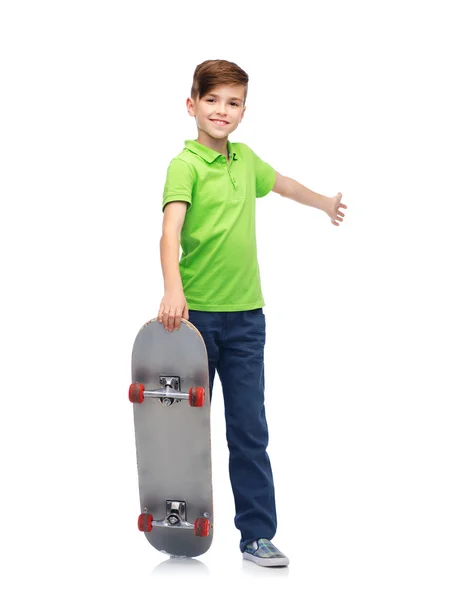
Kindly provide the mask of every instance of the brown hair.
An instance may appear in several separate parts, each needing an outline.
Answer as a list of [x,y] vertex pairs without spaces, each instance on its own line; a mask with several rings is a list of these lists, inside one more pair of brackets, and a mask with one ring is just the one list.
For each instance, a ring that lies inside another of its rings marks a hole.
[[201,98],[218,85],[243,85],[245,89],[244,98],[244,104],[247,96],[249,78],[246,72],[240,68],[237,64],[224,60],[206,60],[197,66],[194,72],[191,93],[191,97],[195,100]]

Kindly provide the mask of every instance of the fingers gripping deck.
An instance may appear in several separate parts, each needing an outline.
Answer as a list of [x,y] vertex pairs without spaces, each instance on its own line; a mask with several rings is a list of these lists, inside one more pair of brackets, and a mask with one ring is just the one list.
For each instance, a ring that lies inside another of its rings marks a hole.
[[[175,556],[197,556],[207,551],[212,542],[213,512],[212,504],[209,383],[207,355],[205,344],[197,329],[184,319],[178,331],[169,332],[154,318],[144,325],[135,339],[132,354],[132,383],[142,385],[142,393],[137,386],[131,399],[133,405],[141,516],[137,523],[150,543],[159,550]],[[202,388],[204,397],[202,406],[200,401]]]

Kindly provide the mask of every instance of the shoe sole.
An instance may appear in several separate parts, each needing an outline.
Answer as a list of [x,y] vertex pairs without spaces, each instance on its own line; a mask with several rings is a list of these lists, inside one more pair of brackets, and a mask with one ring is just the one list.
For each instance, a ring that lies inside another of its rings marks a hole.
[[243,554],[243,559],[248,560],[254,562],[260,566],[266,567],[270,567],[289,566],[289,560],[287,557],[279,558],[263,558],[257,557],[249,553],[245,552]]

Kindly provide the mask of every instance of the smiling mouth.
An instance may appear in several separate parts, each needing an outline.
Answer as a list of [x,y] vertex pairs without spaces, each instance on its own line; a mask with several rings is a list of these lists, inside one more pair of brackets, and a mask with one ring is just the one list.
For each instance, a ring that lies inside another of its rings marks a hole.
[[221,120],[216,120],[210,119],[211,121],[217,125],[222,126],[228,125],[229,123],[225,121]]

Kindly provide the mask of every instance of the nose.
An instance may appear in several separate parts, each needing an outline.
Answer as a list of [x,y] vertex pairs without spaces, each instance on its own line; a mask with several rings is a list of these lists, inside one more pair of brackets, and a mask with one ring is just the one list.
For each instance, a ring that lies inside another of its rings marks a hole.
[[224,103],[222,103],[218,106],[217,113],[217,114],[222,115],[226,115],[226,112]]

